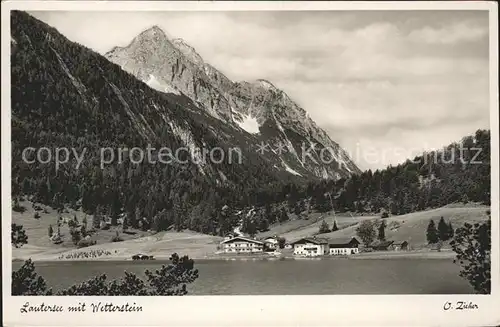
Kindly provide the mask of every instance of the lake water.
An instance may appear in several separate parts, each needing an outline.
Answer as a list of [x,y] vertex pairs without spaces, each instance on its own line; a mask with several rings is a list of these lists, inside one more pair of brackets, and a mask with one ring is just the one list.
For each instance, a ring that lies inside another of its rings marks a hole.
[[[323,294],[461,294],[474,293],[468,283],[458,275],[460,268],[448,259],[368,259],[358,260],[337,259],[254,261],[195,260],[195,266],[199,271],[199,278],[187,287],[190,295],[300,295]],[[88,279],[98,274],[106,273],[110,279],[123,276],[124,270],[143,276],[144,269],[153,270],[159,268],[165,261],[133,262],[129,261],[117,262],[35,262],[36,271],[45,278],[49,286],[57,290]],[[13,269],[18,269],[22,263],[13,261]]]

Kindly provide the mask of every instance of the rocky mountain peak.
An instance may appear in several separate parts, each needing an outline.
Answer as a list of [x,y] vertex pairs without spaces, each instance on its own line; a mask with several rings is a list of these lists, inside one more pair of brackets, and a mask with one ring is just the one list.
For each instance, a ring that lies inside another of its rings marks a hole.
[[[337,178],[359,172],[359,170],[349,158],[345,158],[347,165],[343,167],[337,165],[343,158],[340,147],[312,120],[304,109],[296,103],[285,93],[268,80],[260,79],[250,82],[234,82],[204,60],[193,47],[181,38],[169,39],[161,28],[153,26],[136,37],[128,47],[119,49],[105,56],[154,88],[163,92],[172,93],[180,92],[187,96],[210,115],[234,129],[246,132],[255,138],[254,143],[265,142],[272,147],[278,148],[284,144],[287,150],[285,154],[279,154],[279,160],[276,165],[277,169],[283,169],[293,174],[302,176],[311,175],[322,178]],[[335,152],[333,160],[325,164],[320,162],[316,153],[315,158],[306,162],[302,155],[305,145],[318,143],[320,148],[330,148]]]
[[133,43],[138,43],[142,45],[151,44],[161,45],[166,43],[169,42],[169,37],[168,39],[167,35],[164,30],[159,27],[158,25],[155,25],[140,33],[132,42]]
[[199,67],[203,67],[204,65],[204,61],[200,55],[196,52],[195,48],[194,48],[187,43],[181,38],[177,38],[172,40],[172,44],[183,53],[186,58],[195,64]]
[[277,90],[277,89],[274,84],[273,84],[269,81],[265,79],[258,79],[254,84],[258,85],[259,86],[268,90]]
[[153,25],[153,26],[142,32],[140,35],[145,36],[159,37],[163,37],[167,38],[167,36],[165,32],[162,28],[157,25]]

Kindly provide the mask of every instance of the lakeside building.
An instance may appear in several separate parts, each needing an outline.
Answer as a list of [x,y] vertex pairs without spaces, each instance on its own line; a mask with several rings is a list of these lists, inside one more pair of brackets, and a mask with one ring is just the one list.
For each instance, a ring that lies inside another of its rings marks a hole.
[[278,249],[278,240],[276,236],[272,236],[274,237],[268,237],[263,240],[264,243],[266,248],[271,250],[275,250]]
[[391,249],[394,242],[395,241],[380,241],[378,242],[373,244],[369,246],[372,250],[377,251],[387,251]]
[[360,243],[356,238],[352,237],[353,238],[334,239],[329,241],[329,254],[332,255],[348,255],[355,254],[359,253],[359,247]]
[[230,233],[225,235],[223,240],[225,241],[230,240],[238,236],[240,236],[233,233]]
[[405,251],[409,250],[409,243],[406,241],[395,241],[391,246],[393,251]]
[[329,254],[329,247],[328,240],[322,238],[312,237],[307,237],[298,240],[292,243],[291,244],[294,250],[294,255],[311,256],[316,256],[325,255]]
[[222,241],[220,244],[222,249],[224,253],[256,253],[263,252],[264,248],[264,242],[259,241],[252,239],[239,236]]

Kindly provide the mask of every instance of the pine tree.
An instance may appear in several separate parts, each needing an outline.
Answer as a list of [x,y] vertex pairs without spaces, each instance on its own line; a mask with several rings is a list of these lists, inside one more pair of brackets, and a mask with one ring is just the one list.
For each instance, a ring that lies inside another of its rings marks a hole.
[[261,219],[259,225],[259,230],[261,231],[265,231],[269,230],[269,224],[268,220],[264,217],[261,217]]
[[438,242],[439,241],[439,237],[438,232],[435,226],[435,224],[433,220],[430,220],[429,224],[427,228],[426,237],[429,245],[430,244],[434,244]]
[[319,234],[329,233],[330,231],[329,227],[325,220],[323,220],[319,228]]
[[253,219],[250,219],[247,228],[247,233],[252,237],[254,237],[256,235],[257,231],[256,225]]
[[331,231],[333,232],[339,230],[338,225],[337,227],[336,219],[333,224],[332,230]]
[[442,241],[446,241],[450,238],[449,233],[449,227],[446,223],[444,219],[444,217],[441,217],[439,222],[438,225],[438,231],[439,239]]
[[127,214],[128,215],[124,217],[122,225],[122,230],[127,230],[129,226],[128,225],[129,219],[129,215]]
[[174,222],[176,231],[181,231],[183,228],[183,224],[185,220],[185,208],[179,196],[177,195],[174,199],[173,204],[174,218]]
[[385,232],[386,224],[384,220],[383,219],[379,227],[378,232],[378,240],[383,241],[385,241]]
[[28,243],[28,238],[22,225],[11,224],[11,244],[15,246],[14,247],[18,248]]
[[111,225],[114,226],[118,225],[118,218],[119,212],[121,208],[121,204],[119,202],[118,194],[115,192],[113,195],[112,203],[111,208]]
[[136,206],[135,213],[131,215],[130,226],[134,228],[137,228],[139,223],[142,219],[142,215],[141,210],[138,206],[137,208]]
[[48,235],[50,239],[53,235],[53,229],[52,225],[49,225],[48,230]]
[[70,232],[72,237],[72,242],[75,244],[73,245],[77,245],[81,239],[81,235],[79,231],[76,229],[72,229]]
[[111,225],[114,226],[118,225],[118,212],[116,210],[112,210],[111,215]]
[[285,208],[282,208],[279,214],[279,222],[281,222],[281,223],[289,220],[289,217],[287,212]]
[[102,210],[100,205],[97,205],[93,218],[93,228],[95,229],[99,229],[101,224],[102,218],[101,214]]
[[451,222],[451,220],[448,225],[448,229],[449,239],[453,239],[454,237],[454,232],[455,232]]
[[285,247],[286,243],[286,239],[283,237],[278,237],[278,240],[277,238],[279,248],[282,249]]

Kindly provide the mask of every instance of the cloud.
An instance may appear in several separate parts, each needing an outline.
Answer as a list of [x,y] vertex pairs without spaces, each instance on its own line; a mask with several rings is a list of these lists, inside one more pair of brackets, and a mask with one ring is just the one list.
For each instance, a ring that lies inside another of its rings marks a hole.
[[461,42],[471,42],[480,40],[488,36],[488,26],[475,26],[470,23],[468,24],[463,22],[437,29],[428,27],[413,31],[409,35],[409,39],[418,42],[424,42],[432,44],[437,44],[441,43],[446,44],[455,44]]

